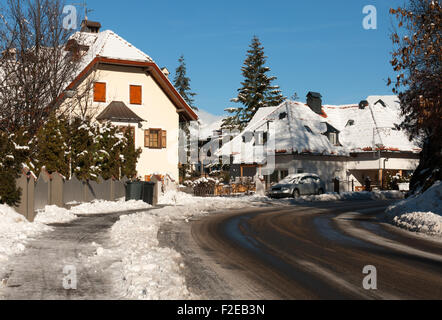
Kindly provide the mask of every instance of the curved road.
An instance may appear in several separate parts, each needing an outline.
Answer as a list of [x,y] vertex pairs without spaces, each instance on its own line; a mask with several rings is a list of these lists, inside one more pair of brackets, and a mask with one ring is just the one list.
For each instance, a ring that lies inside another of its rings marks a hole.
[[[381,222],[382,214],[391,201],[350,201],[317,204],[305,206],[293,206],[258,208],[243,210],[228,214],[214,215],[192,223],[187,237],[178,231],[175,235],[175,247],[182,252],[190,271],[186,275],[190,288],[204,298],[251,299],[442,299],[442,242],[400,230]],[[363,268],[368,265],[375,266],[377,271],[377,290],[364,290],[363,285]]]

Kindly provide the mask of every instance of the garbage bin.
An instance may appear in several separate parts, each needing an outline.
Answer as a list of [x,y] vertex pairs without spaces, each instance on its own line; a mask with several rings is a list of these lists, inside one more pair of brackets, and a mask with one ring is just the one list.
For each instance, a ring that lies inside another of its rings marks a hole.
[[143,185],[142,196],[142,200],[147,203],[151,205],[153,205],[154,191],[155,183],[151,182],[144,182]]
[[142,194],[143,186],[143,182],[136,181],[130,182],[132,181],[128,181],[126,184],[126,201],[133,200],[142,200]]
[[126,187],[126,201],[131,200],[141,200],[149,204],[153,205],[153,201],[154,189],[155,183],[151,182],[146,182],[136,181],[134,182],[127,182]]

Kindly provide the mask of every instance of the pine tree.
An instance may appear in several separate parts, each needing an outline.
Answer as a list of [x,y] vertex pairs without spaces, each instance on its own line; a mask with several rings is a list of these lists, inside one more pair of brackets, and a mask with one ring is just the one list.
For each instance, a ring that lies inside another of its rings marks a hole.
[[108,123],[106,123],[99,127],[96,139],[97,143],[98,143],[96,155],[96,165],[99,169],[99,173],[103,179],[107,180],[113,177],[119,179],[120,177],[120,169],[122,165],[121,154],[124,143],[126,140],[123,135],[119,132],[117,128]]
[[23,144],[25,133],[21,131],[16,134],[9,134],[3,131],[0,131],[0,204],[6,204],[12,206],[18,205],[20,203],[21,191],[16,185],[16,179],[20,176],[23,166],[23,164],[28,156],[30,148]]
[[174,80],[174,85],[177,90],[187,103],[189,106],[196,110],[199,109],[194,105],[194,101],[193,97],[197,95],[191,91],[190,84],[190,79],[187,75],[187,69],[183,54],[178,60],[179,64],[176,70]]
[[258,38],[254,36],[249,50],[248,50],[246,59],[242,68],[242,74],[245,80],[241,83],[242,87],[238,91],[238,96],[230,101],[242,104],[243,108],[235,108],[227,109],[232,115],[224,120],[223,127],[227,128],[233,126],[242,130],[253,117],[259,108],[266,107],[276,106],[283,102],[285,98],[281,93],[279,86],[271,86],[272,82],[277,78],[272,76],[268,76],[267,73],[270,72],[270,68],[265,66],[267,58],[264,53],[264,48]]
[[37,176],[42,169],[43,165],[49,173],[58,172],[64,176],[69,176],[68,147],[65,141],[66,133],[66,124],[62,119],[57,119],[53,113],[44,125],[38,130],[37,135],[36,151],[35,158],[38,162],[36,169]]
[[129,127],[124,130],[124,145],[122,149],[121,159],[122,161],[122,165],[121,172],[122,176],[125,176],[129,178],[134,178],[137,174],[137,168],[136,170],[137,163],[142,151],[140,148],[136,150],[135,144],[134,137]]
[[243,107],[238,107],[240,108],[228,108],[224,110],[229,113],[231,115],[223,119],[221,127],[224,129],[234,130],[236,129],[240,129],[241,127],[241,116],[243,112]]
[[70,143],[71,145],[71,169],[73,174],[75,174],[78,179],[83,181],[92,180],[98,180],[99,169],[96,166],[96,160],[97,144],[95,138],[96,133],[95,128],[90,122],[89,119],[85,119],[75,118],[71,125],[71,134],[72,134]]

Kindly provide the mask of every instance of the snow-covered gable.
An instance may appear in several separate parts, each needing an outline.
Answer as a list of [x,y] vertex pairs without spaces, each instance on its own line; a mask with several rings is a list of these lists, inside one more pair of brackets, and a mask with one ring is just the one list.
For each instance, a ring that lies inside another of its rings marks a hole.
[[107,30],[97,33],[77,32],[71,37],[81,44],[89,47],[87,53],[82,58],[80,70],[84,68],[97,57],[101,57],[113,59],[147,62],[153,62],[153,60],[146,54],[110,30]]
[[396,129],[396,125],[401,124],[400,105],[396,96],[369,96],[367,100],[369,104],[364,109],[360,109],[358,105],[349,105],[335,106],[327,105],[322,108],[327,116],[326,121],[328,122],[340,131],[339,137],[341,144],[353,152],[357,152],[370,151],[379,149],[393,151],[398,151],[419,152],[420,150],[415,142],[410,142],[406,132]]
[[[313,112],[307,105],[296,102],[288,101],[277,107],[267,108],[260,108],[244,131],[230,142],[221,148],[219,154],[234,156],[234,163],[265,163],[267,155],[300,153],[328,155],[346,155],[348,154],[344,148],[332,145],[327,137],[323,135],[327,130],[325,119],[321,116]],[[259,142],[259,132],[266,132],[268,135],[267,147],[263,147]]]

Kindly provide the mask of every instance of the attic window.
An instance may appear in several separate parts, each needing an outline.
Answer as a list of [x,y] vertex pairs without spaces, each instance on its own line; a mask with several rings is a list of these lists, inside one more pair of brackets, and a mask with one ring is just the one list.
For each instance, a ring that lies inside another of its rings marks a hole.
[[285,119],[287,117],[287,113],[285,112],[281,113],[279,115],[279,120]]
[[310,133],[314,133],[313,132],[310,127],[306,126],[304,126],[306,130]]
[[329,140],[332,145],[337,145],[338,143],[337,133],[331,132],[329,134]]
[[349,120],[346,125],[346,127],[355,125],[355,121],[353,120]]
[[265,145],[267,143],[268,139],[268,133],[266,132],[261,131],[259,132],[255,132],[255,146],[258,145]]
[[386,104],[385,103],[383,100],[379,99],[375,104],[375,105],[380,104],[385,108],[386,108]]

